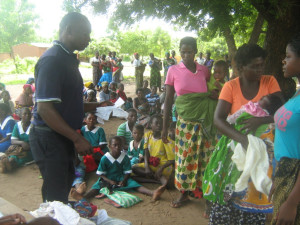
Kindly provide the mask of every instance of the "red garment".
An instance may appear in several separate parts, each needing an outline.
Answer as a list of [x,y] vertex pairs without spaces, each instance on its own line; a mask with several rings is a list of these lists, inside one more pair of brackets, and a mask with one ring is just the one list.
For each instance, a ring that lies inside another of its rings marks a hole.
[[[86,165],[86,172],[90,172],[95,171],[98,167],[97,163],[96,163],[94,158],[93,155],[85,155],[87,156],[83,156],[85,167]],[[93,147],[93,152],[95,153],[99,153],[103,156],[104,154],[100,147]]]
[[115,103],[117,100],[117,98],[112,99],[108,100],[113,103]]
[[150,156],[149,160],[149,164],[155,167],[157,167],[158,166],[160,162],[160,158],[156,157]]
[[117,93],[119,97],[121,97],[125,102],[127,99],[127,97],[124,91],[121,91],[117,90]]

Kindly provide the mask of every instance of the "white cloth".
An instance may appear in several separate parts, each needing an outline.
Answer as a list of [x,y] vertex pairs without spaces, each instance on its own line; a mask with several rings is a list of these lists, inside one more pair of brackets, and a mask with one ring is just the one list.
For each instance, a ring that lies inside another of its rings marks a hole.
[[138,67],[142,65],[142,61],[138,59],[134,59],[133,63],[131,64],[135,67]]
[[236,164],[238,171],[243,171],[241,175],[235,185],[235,191],[238,192],[242,191],[248,187],[249,178],[251,178],[256,190],[267,195],[269,194],[272,185],[272,181],[267,175],[269,167],[269,160],[265,143],[259,138],[250,134],[246,137],[248,137],[248,143],[249,141],[248,147],[246,152],[240,143],[236,145],[234,149],[233,148],[234,153],[231,159]]

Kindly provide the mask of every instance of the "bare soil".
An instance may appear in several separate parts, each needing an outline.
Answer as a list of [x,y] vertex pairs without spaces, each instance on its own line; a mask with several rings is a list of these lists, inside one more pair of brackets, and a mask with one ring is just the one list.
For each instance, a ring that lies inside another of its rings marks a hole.
[[[132,193],[138,196],[144,201],[130,208],[114,208],[113,206],[105,204],[103,200],[94,199],[91,201],[101,209],[103,208],[107,210],[109,216],[131,221],[133,225],[203,225],[208,224],[208,220],[204,219],[202,216],[204,212],[204,200],[193,199],[187,204],[180,208],[174,208],[170,207],[170,202],[178,197],[178,191],[174,189],[172,190],[166,190],[159,201],[152,203],[150,197],[137,193]],[[38,179],[40,175],[38,167],[34,164],[22,167],[9,174],[0,174],[0,196],[21,208],[28,211],[37,209],[42,201],[41,192],[42,179]],[[118,126],[125,121],[117,118],[113,118],[104,124],[103,127],[108,137],[115,135]],[[11,85],[6,87],[10,93],[13,100],[22,92],[22,85]],[[132,80],[131,82],[125,82],[125,91],[129,97],[135,97],[135,86]],[[87,184],[90,188],[97,178],[97,174],[91,173],[87,175]],[[156,184],[145,184],[145,186],[151,189],[155,189],[159,186]]]

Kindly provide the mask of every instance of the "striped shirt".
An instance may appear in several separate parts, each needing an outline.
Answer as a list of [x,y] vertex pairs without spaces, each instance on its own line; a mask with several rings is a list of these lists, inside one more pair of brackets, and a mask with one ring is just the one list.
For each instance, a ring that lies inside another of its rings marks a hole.
[[126,141],[126,144],[129,145],[130,141],[134,140],[133,139],[131,130],[130,130],[128,125],[128,121],[123,123],[118,127],[117,134],[117,136],[121,136],[125,137]]
[[150,94],[146,95],[146,98],[150,106],[155,106],[156,105],[156,101],[157,103],[160,99],[158,94],[154,94],[153,96],[150,92]]

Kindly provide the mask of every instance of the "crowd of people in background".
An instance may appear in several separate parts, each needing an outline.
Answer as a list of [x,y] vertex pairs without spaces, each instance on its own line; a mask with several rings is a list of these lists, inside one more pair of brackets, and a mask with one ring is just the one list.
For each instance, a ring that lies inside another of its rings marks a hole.
[[[107,56],[97,51],[91,61],[93,76],[92,81],[84,83],[83,101],[87,103],[110,101],[112,106],[120,97],[124,102],[123,108],[128,114],[126,122],[122,123],[115,132],[116,136],[107,140],[105,130],[97,125],[97,117],[94,112],[87,113],[78,132],[89,142],[93,149],[92,154],[83,156],[76,154],[75,173],[76,177],[73,181],[71,195],[77,200],[99,196],[101,188],[108,187],[112,191],[132,189],[152,197],[155,202],[167,188],[174,185],[178,191],[178,197],[170,203],[171,208],[179,208],[188,203],[191,196],[206,199],[206,210],[203,216],[209,219],[209,224],[266,224],[266,213],[271,213],[274,206],[273,223],[288,220],[292,224],[300,224],[300,194],[299,107],[299,92],[285,104],[279,85],[273,76],[263,75],[264,63],[267,54],[259,45],[247,44],[240,47],[234,57],[237,77],[230,77],[231,62],[226,54],[225,60],[214,61],[208,51],[204,59],[202,51],[197,58],[197,41],[191,37],[185,37],[180,42],[179,50],[181,58],[177,57],[175,51],[166,52],[163,60],[157,59],[152,52],[148,64],[141,61],[139,53],[134,53],[132,65],[135,69],[136,87],[136,95],[133,99],[126,94],[126,87],[123,83],[123,69],[122,58],[117,56],[116,52],[109,52]],[[33,160],[28,139],[31,125],[31,117],[35,94],[34,79],[30,78],[23,87],[23,91],[14,103],[4,85],[0,83],[1,94],[0,113],[0,153],[0,172],[6,173]],[[288,44],[286,57],[283,61],[285,77],[300,76],[300,36]],[[95,172],[100,176],[91,189],[87,190],[85,176],[86,172]],[[160,184],[157,189],[151,190],[141,185],[140,182],[151,182]],[[150,67],[150,80],[146,80],[143,75],[147,65]],[[242,166],[239,158],[238,151],[244,155]],[[245,176],[244,172],[248,174],[244,181],[238,179]],[[253,169],[258,170],[252,174]],[[238,183],[243,187],[239,189]]]

